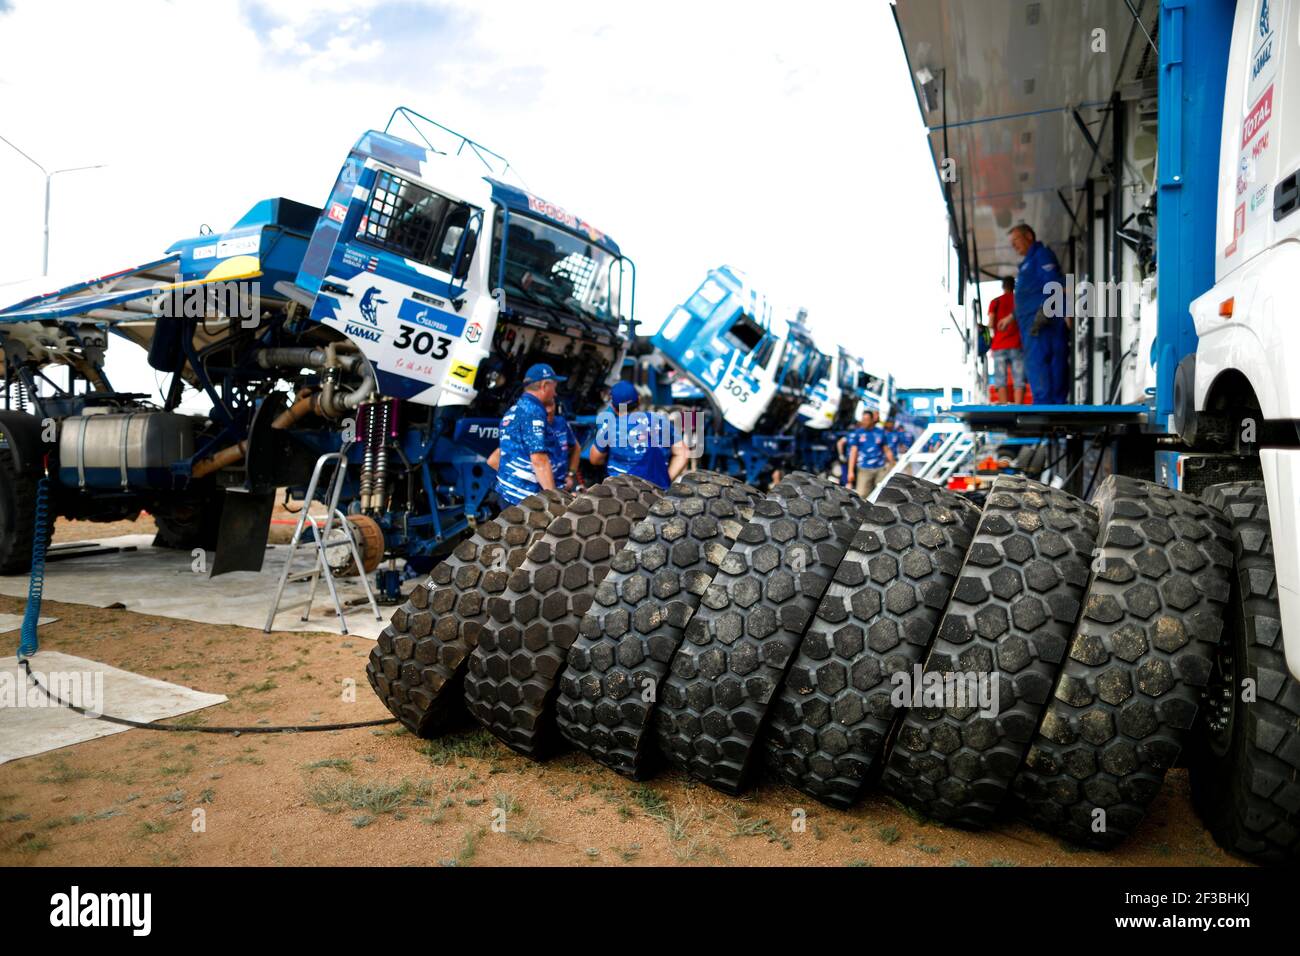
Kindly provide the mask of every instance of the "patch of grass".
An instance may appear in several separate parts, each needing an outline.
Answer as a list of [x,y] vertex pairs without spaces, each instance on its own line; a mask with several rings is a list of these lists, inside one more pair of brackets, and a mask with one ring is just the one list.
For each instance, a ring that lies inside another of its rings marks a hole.
[[1015,867],[1019,864],[1013,861],[1010,861],[998,858],[994,858],[989,860],[987,865],[991,867]]
[[629,792],[631,797],[647,816],[660,822],[666,822],[675,812],[671,806],[658,791],[647,785],[642,784],[632,787]]
[[368,814],[362,814],[353,818],[351,822],[354,827],[359,829],[368,826],[376,820],[375,816]]
[[146,821],[141,822],[131,833],[138,838],[145,838],[149,836],[161,834],[169,830],[172,825],[171,821],[164,820],[154,821]]
[[30,814],[26,813],[16,813],[3,818],[3,822],[12,823],[25,821],[30,819]]
[[311,793],[312,800],[320,807],[328,812],[337,813],[344,809],[363,810],[375,815],[391,813],[398,809],[412,792],[412,786],[406,781],[396,785],[374,782],[359,782],[351,780],[337,780],[317,786]]
[[476,829],[467,829],[463,835],[461,847],[457,855],[454,859],[439,861],[446,866],[465,866],[470,864],[476,855],[482,837],[486,831],[484,827]]
[[22,853],[28,853],[32,854],[42,852],[49,849],[52,845],[51,841],[48,838],[31,833],[23,835],[16,845],[16,849]]
[[204,804],[211,804],[215,797],[215,791],[208,787],[201,792],[198,798],[198,802]]
[[888,845],[896,843],[900,838],[900,832],[897,827],[891,826],[882,826],[877,830],[877,834],[881,841]]
[[861,859],[856,859],[849,861],[846,865],[849,867],[869,867],[873,864]]
[[630,862],[639,856],[641,849],[641,845],[634,843],[622,848],[616,847],[611,848],[617,853],[623,862]]
[[547,842],[554,842],[545,837],[542,825],[529,816],[524,822],[522,826],[516,829],[510,829],[506,831],[508,836],[522,843]]
[[511,794],[504,792],[497,792],[494,796],[494,804],[496,808],[507,814],[512,814],[516,812],[520,809],[520,805]]
[[327,758],[310,763],[304,766],[306,770],[313,771],[319,769],[335,769],[345,772],[350,772],[353,766],[350,760],[343,758]]
[[474,731],[448,736],[427,741],[421,746],[420,751],[436,766],[442,766],[464,759],[489,759],[499,753],[499,746],[494,736],[487,730],[481,728]]
[[69,767],[65,761],[59,760],[48,774],[38,779],[40,783],[58,784],[62,785],[92,778],[96,773],[85,769]]

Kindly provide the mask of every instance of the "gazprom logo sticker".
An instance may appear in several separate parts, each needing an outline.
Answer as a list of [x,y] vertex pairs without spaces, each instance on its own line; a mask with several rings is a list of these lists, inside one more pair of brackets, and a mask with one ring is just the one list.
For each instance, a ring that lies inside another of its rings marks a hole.
[[465,327],[465,318],[440,311],[428,305],[411,299],[404,299],[399,309],[399,319],[455,337],[460,337]]

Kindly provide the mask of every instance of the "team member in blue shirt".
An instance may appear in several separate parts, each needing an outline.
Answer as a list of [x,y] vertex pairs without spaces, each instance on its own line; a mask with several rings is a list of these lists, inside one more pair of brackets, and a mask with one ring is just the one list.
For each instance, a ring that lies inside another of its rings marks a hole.
[[1051,294],[1050,284],[1065,284],[1065,279],[1055,256],[1050,249],[1037,240],[1034,230],[1029,225],[1019,224],[1010,231],[1011,245],[1022,258],[1015,285],[1015,313],[1024,352],[1025,375],[1029,383],[1034,404],[1065,404],[1068,400],[1069,337],[1065,316],[1047,316],[1044,306]]
[[[665,488],[686,469],[689,453],[685,443],[665,416],[637,410],[639,399],[635,386],[631,382],[621,381],[612,386],[610,397],[611,408],[599,415],[597,436],[587,455],[593,465],[605,466],[609,475],[630,474]],[[671,461],[665,453],[665,445],[671,452]]]
[[877,413],[871,410],[864,412],[858,427],[848,436],[848,481],[859,495],[865,498],[869,496],[884,477],[886,466],[894,464],[895,456],[888,442],[885,431],[877,425]]
[[576,468],[571,468],[571,457],[577,446],[568,423],[558,414],[556,403],[558,383],[565,380],[549,364],[539,363],[530,367],[525,374],[524,390],[519,399],[502,417],[500,428],[500,445],[489,461],[498,471],[496,491],[503,505],[516,504],[540,490],[561,487],[571,490],[576,485]]

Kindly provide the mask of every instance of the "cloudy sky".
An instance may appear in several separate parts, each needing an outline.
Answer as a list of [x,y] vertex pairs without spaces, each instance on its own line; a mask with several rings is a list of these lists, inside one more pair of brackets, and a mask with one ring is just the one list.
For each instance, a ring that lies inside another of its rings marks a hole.
[[[887,0],[788,3],[660,0],[656,3],[501,0],[195,0],[0,0],[0,133],[49,169],[105,163],[105,168],[55,176],[51,218],[51,284],[87,278],[146,260],[205,224],[225,230],[260,197],[281,195],[319,206],[360,131],[383,126],[395,104],[408,104],[508,156],[534,191],[612,234],[638,264],[638,319],[654,329],[716,263],[737,265],[778,301],[807,306],[818,337],[853,349],[906,385],[960,384],[960,344],[948,318],[943,207]],[[35,167],[0,142],[0,286],[40,274],[43,178]],[[119,342],[110,369],[133,368],[130,385],[149,387],[150,376],[131,346]]]

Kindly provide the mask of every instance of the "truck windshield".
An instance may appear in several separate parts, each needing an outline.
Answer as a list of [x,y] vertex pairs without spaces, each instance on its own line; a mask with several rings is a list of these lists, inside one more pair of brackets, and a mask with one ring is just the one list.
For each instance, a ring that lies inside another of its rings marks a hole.
[[[608,324],[619,320],[619,278],[610,274],[619,272],[619,259],[601,247],[576,235],[520,214],[511,214],[509,223],[504,281],[507,297],[521,297],[548,309],[564,311]],[[493,264],[493,281],[499,274],[499,243]],[[498,212],[498,236],[501,221]]]

